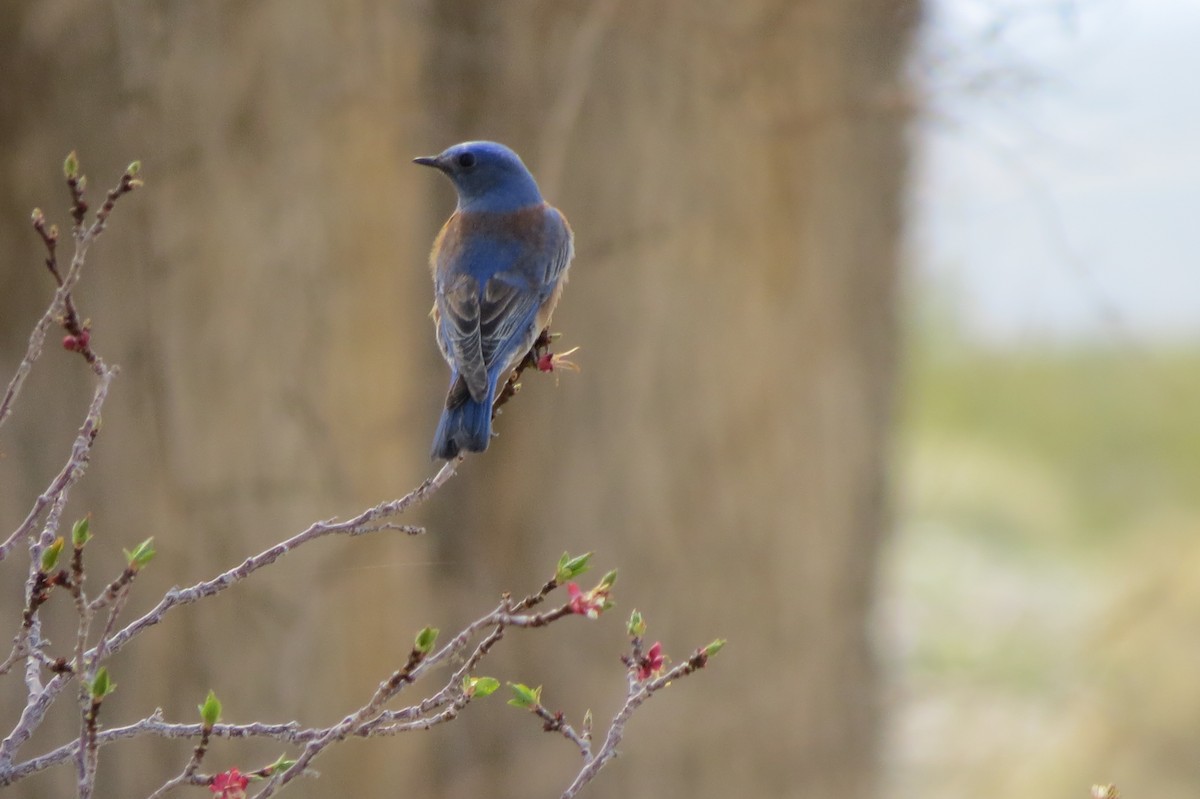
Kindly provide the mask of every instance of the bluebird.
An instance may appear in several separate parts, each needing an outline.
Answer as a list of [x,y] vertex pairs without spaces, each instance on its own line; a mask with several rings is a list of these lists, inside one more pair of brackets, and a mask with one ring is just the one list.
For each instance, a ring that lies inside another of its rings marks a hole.
[[451,369],[450,386],[432,446],[432,458],[454,459],[462,450],[480,452],[487,448],[491,435],[491,417],[498,384],[523,357],[546,326],[559,299],[573,253],[573,234],[563,214],[545,202],[533,177],[515,152],[496,142],[476,141],[455,145],[436,156],[414,158],[415,163],[440,169],[453,183],[458,195],[458,205],[435,239],[430,256],[435,292],[433,316],[438,344]]

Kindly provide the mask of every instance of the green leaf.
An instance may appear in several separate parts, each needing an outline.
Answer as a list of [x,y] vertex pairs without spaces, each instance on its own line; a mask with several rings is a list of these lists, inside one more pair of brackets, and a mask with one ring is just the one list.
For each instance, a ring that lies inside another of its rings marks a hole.
[[428,654],[432,649],[437,639],[440,629],[426,626],[417,635],[414,642],[414,648],[422,654]]
[[711,657],[718,653],[726,644],[726,639],[716,639],[704,648],[706,656]]
[[635,609],[632,613],[627,626],[627,631],[632,636],[641,637],[646,633],[647,626],[641,613]]
[[612,587],[616,580],[617,576],[617,570],[613,569],[604,575],[598,587],[599,590],[606,590]]
[[70,178],[74,178],[78,175],[79,165],[78,157],[76,151],[72,150],[65,158],[63,169],[65,177]]
[[252,780],[260,779],[271,776],[279,772],[285,771],[296,763],[296,759],[288,758],[286,754],[283,754],[272,764],[265,769],[265,775],[261,778],[251,774],[247,775]]
[[111,681],[106,667],[101,667],[97,673],[90,686],[90,691],[93,701],[99,701],[116,690],[116,684]]
[[72,528],[72,541],[74,549],[80,549],[93,537],[90,533],[90,515],[75,522]]
[[210,689],[203,704],[197,706],[201,716],[204,726],[210,728],[217,724],[220,719],[222,711],[222,706],[214,692]]
[[500,683],[496,678],[486,677],[474,677],[466,678],[467,688],[468,695],[477,698],[487,697],[496,691],[500,687]]
[[126,558],[128,567],[136,571],[146,566],[154,557],[156,553],[153,547],[153,537],[150,537],[139,544],[132,552],[128,550],[123,550]]
[[572,557],[565,551],[556,566],[555,580],[561,584],[584,573],[590,569],[589,561],[594,553],[590,552],[578,556]]
[[40,570],[44,573],[48,573],[54,570],[57,565],[59,557],[64,545],[64,541],[62,537],[57,537],[52,544],[42,551],[40,563]]
[[517,707],[532,709],[540,704],[540,695],[543,687],[539,686],[535,689],[532,689],[525,685],[520,683],[508,683],[513,694],[513,698],[509,700],[507,704]]
[[127,168],[126,173],[131,177],[135,176],[139,173],[141,166],[140,160],[136,160],[131,162]]

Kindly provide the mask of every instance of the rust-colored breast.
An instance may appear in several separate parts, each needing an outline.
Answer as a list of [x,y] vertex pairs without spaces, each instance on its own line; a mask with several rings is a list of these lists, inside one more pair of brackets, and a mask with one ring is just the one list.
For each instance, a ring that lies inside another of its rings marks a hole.
[[544,203],[514,212],[498,213],[457,211],[448,219],[435,240],[430,257],[430,266],[436,276],[439,269],[444,270],[480,254],[476,251],[481,247],[494,247],[499,260],[517,261],[525,254],[538,253],[546,246],[552,218],[547,212],[548,206]]

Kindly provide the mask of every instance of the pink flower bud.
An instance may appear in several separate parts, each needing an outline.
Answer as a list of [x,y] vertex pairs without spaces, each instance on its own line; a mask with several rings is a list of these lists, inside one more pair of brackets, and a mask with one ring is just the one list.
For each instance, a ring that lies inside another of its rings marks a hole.
[[639,662],[637,675],[639,681],[644,681],[655,675],[661,671],[664,665],[665,660],[660,642],[655,642],[647,651],[643,657]]
[[68,334],[63,338],[62,343],[63,348],[69,351],[76,352],[80,352],[87,348],[90,341],[90,333],[87,329],[83,329],[78,336]]
[[606,593],[601,594],[596,591],[582,592],[577,583],[572,582],[567,585],[569,600],[569,607],[573,613],[586,616],[593,619],[597,618],[604,607]]

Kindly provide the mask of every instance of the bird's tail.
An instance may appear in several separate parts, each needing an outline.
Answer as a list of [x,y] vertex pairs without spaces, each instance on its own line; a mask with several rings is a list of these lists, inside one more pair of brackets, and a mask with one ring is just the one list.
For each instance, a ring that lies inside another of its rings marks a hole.
[[491,435],[492,408],[495,394],[495,385],[490,380],[488,391],[483,401],[475,401],[464,391],[459,393],[466,396],[461,399],[455,396],[456,392],[452,389],[436,429],[431,454],[432,458],[450,460],[458,456],[461,450],[481,452],[487,448]]

